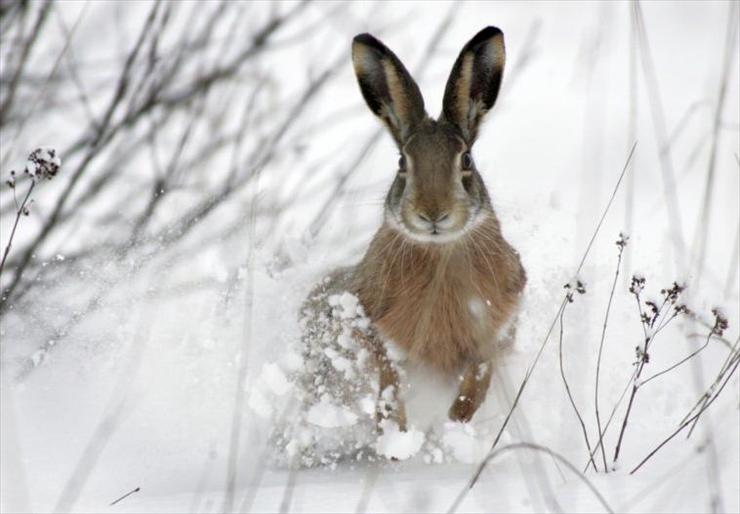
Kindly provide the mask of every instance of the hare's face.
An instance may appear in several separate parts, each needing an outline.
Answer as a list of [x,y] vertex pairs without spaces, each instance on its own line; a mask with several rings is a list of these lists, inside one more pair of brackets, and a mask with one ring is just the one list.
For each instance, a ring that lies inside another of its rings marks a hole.
[[397,177],[387,197],[385,215],[387,222],[411,238],[419,241],[440,243],[455,240],[477,224],[485,214],[484,208],[488,206],[488,197],[475,168],[468,146],[455,128],[447,123],[425,120],[409,137],[407,142],[402,146]]
[[491,209],[487,191],[476,169],[470,152],[484,116],[495,102],[503,74],[504,58],[503,34],[496,27],[486,27],[466,44],[454,65],[445,89],[442,112],[438,120],[431,119],[426,113],[420,90],[398,58],[382,43],[369,34],[361,34],[354,39],[352,51],[353,62],[361,91],[369,107],[386,125],[397,144],[401,155],[397,174],[386,199],[385,221],[410,238],[426,242],[442,243],[453,241],[474,227]]

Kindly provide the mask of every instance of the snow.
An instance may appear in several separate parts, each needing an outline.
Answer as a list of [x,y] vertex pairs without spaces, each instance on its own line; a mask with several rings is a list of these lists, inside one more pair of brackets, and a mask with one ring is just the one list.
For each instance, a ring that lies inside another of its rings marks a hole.
[[347,427],[354,425],[357,421],[357,416],[353,413],[344,407],[332,404],[326,400],[322,401],[310,407],[307,414],[307,421],[315,425],[325,428]]
[[490,447],[486,442],[476,437],[476,432],[472,425],[459,423],[450,422],[445,425],[445,430],[442,440],[445,446],[450,448],[455,459],[461,462],[472,464],[480,461],[480,455],[485,455]]
[[425,440],[424,434],[420,431],[413,429],[413,428],[406,431],[400,431],[397,424],[386,420],[386,422],[381,424],[383,432],[377,439],[376,448],[378,454],[390,459],[406,460],[417,454]]
[[328,304],[335,307],[340,318],[345,319],[349,319],[357,317],[363,317],[364,315],[362,307],[359,303],[357,297],[350,293],[345,291],[344,293],[328,296]]
[[260,381],[269,387],[270,390],[275,394],[281,396],[287,393],[292,388],[290,383],[281,369],[276,363],[268,363],[263,366],[261,375],[260,376]]
[[[370,353],[352,338],[370,327],[358,299],[346,291],[333,291],[324,298],[330,308],[317,328],[303,320],[304,299],[330,270],[358,262],[381,219],[382,202],[398,154],[388,135],[367,154],[338,194],[333,185],[352,166],[360,146],[378,126],[362,103],[349,63],[309,109],[310,121],[291,133],[256,186],[224,202],[182,243],[171,247],[155,241],[121,257],[106,250],[72,269],[77,251],[91,241],[105,248],[113,229],[93,217],[100,206],[71,195],[69,205],[83,205],[60,236],[36,251],[48,272],[24,302],[26,313],[9,312],[0,319],[2,382],[0,505],[1,512],[51,512],[83,466],[88,471],[71,510],[75,512],[222,512],[226,495],[230,459],[236,455],[235,504],[240,512],[446,511],[463,490],[490,448],[554,319],[554,330],[498,445],[530,441],[552,448],[582,470],[586,449],[559,373],[557,308],[578,264],[631,145],[628,94],[630,5],[609,3],[529,4],[463,3],[420,84],[431,113],[438,111],[446,77],[457,51],[485,19],[504,28],[510,58],[500,99],[473,150],[506,236],[521,254],[528,277],[512,353],[494,364],[490,393],[470,424],[453,423],[446,417],[458,384],[424,368],[413,369],[401,347],[387,341],[388,352],[403,374],[402,395],[407,402],[408,432],[386,421],[378,433],[375,417],[379,389]],[[711,307],[720,304],[730,324],[723,337],[734,344],[739,332],[736,262],[738,117],[737,43],[722,126],[705,269],[698,285],[684,267],[692,261],[709,153],[708,137],[719,77],[727,3],[642,3],[672,143],[676,193],[682,209],[686,247],[678,250],[672,241],[646,83],[638,80],[633,227],[626,227],[628,175],[578,277],[588,289],[564,310],[563,366],[593,442],[595,363],[615,267],[617,233],[630,231],[604,342],[599,399],[603,421],[631,379],[636,346],[644,339],[629,286],[632,275],[646,277],[645,298],[686,276],[688,305],[711,321]],[[620,410],[607,434],[607,459],[616,472],[586,474],[616,512],[692,512],[740,512],[740,428],[737,372],[690,438],[677,437],[633,476],[628,472],[674,429],[711,383],[728,354],[725,344],[714,338],[699,358],[639,389],[619,462],[611,464]],[[329,23],[326,3],[309,4],[305,15],[317,25],[304,43],[290,49],[291,33],[284,32],[285,46],[237,76],[229,86],[240,92],[251,78],[276,69],[267,86],[266,117],[294,100],[295,89],[314,71],[287,64],[329,59],[327,48],[342,50],[359,31],[378,32],[412,70],[422,57],[423,44],[449,6],[440,4],[351,4]],[[604,510],[582,481],[549,456],[517,449],[492,460],[458,512],[591,512]],[[109,4],[92,4],[71,44],[76,57],[99,68],[81,79],[85,88],[108,99],[113,81],[102,63],[120,64],[120,52],[135,39],[146,13],[141,6],[113,13]],[[103,172],[122,177],[114,194],[100,199],[135,217],[149,198],[151,166],[147,156],[125,164],[112,152],[95,161],[80,181],[91,185]],[[166,189],[156,227],[198,203],[240,154],[230,147]],[[16,145],[2,145],[3,159],[21,164],[40,139],[67,148],[85,112],[72,110],[33,118]],[[657,336],[643,379],[673,364],[702,344],[707,330],[683,318]],[[64,170],[36,196],[31,216],[23,220],[10,258],[40,229],[69,177]],[[258,224],[253,242],[246,216],[255,197],[261,210],[285,206],[280,219]],[[39,40],[34,74],[51,69],[64,43]],[[153,152],[173,153],[181,133],[171,130],[157,134]],[[54,80],[69,80],[69,89],[41,103],[64,103],[80,93],[62,71]],[[335,208],[315,232],[310,223],[332,194]],[[82,6],[69,3],[55,10],[71,28]],[[191,137],[214,141],[223,133],[197,129]],[[5,242],[13,216],[1,215],[0,241]],[[255,3],[248,16],[264,15],[273,7]],[[141,490],[111,508],[110,502],[140,485]],[[238,421],[239,448],[232,449],[234,420]],[[106,104],[91,96],[93,115]],[[99,308],[86,309],[87,300],[97,295]],[[486,308],[489,300],[475,299],[472,309]],[[521,53],[532,33],[535,41],[526,56]],[[405,15],[402,31],[390,21]],[[338,126],[323,125],[338,116]]]

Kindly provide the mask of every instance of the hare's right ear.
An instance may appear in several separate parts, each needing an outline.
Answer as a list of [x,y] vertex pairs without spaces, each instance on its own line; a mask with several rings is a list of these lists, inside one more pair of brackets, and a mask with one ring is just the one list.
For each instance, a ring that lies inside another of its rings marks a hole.
[[403,145],[416,124],[423,120],[426,116],[423,99],[419,88],[397,56],[382,43],[371,35],[366,33],[355,36],[352,46],[352,60],[360,88],[368,106],[387,126],[399,146]]

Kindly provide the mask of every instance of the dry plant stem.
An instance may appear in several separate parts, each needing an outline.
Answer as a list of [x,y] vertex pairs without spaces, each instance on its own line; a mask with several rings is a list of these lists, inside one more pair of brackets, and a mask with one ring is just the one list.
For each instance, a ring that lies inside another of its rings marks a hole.
[[559,337],[559,363],[561,375],[568,397],[576,415],[582,430],[586,446],[588,451],[590,464],[593,466],[594,471],[598,472],[598,468],[597,468],[593,458],[593,453],[588,436],[588,433],[581,415],[576,405],[573,397],[565,374],[563,360],[563,345],[564,327],[563,318],[567,303],[560,312],[559,321],[559,326],[560,330]]
[[703,269],[707,243],[707,237],[711,211],[714,181],[716,171],[717,151],[719,140],[719,135],[730,74],[730,70],[733,66],[733,53],[735,45],[738,25],[738,2],[731,2],[728,6],[727,28],[725,38],[725,50],[723,58],[722,72],[716,106],[713,119],[711,146],[700,218],[700,222],[697,224],[693,247],[699,250],[695,267],[697,280],[699,282]]
[[[623,420],[614,453],[613,461],[616,465],[620,452],[623,439],[638,388],[637,384],[646,363],[645,357],[642,357],[639,361],[632,383],[632,389],[626,411]],[[643,328],[645,331],[645,337],[644,348],[642,354],[644,356],[648,353],[650,339],[643,323]],[[640,304],[640,299],[639,294],[635,294],[639,311],[642,317],[642,308]]]
[[654,128],[659,151],[664,196],[670,221],[671,235],[675,250],[680,252],[685,246],[683,235],[683,226],[678,205],[672,159],[668,146],[668,138],[664,112],[653,59],[647,37],[647,32],[640,3],[636,0],[632,5],[637,33],[644,78],[646,82],[646,88],[649,98]]
[[654,379],[662,375],[671,371],[689,360],[705,349],[708,345],[714,332],[710,332],[707,337],[704,344],[696,350],[687,356],[676,363],[665,369],[651,376],[640,383],[639,387],[642,387]]
[[[506,445],[489,453],[482,464],[485,467],[488,463],[503,453],[514,450],[527,449],[536,451],[546,453],[563,464],[583,481],[606,511],[613,514],[614,510],[609,505],[593,483],[570,462],[561,455],[547,447],[532,443],[522,442]],[[460,505],[470,490],[466,487],[461,492],[448,510],[448,514],[454,513]]]
[[[639,381],[645,366],[649,361],[649,351],[652,343],[656,337],[682,310],[675,306],[676,297],[672,298],[667,292],[663,301],[659,307],[652,305],[653,315],[648,317],[642,308],[640,290],[632,291],[636,301],[644,335],[644,346],[637,351],[638,359],[637,367],[633,381],[632,390],[615,449],[613,461],[616,465],[621,448],[622,443],[637,392],[644,384]],[[653,376],[649,380],[679,365],[685,361],[681,361],[675,366]],[[718,325],[718,320],[710,332],[710,337]],[[695,355],[698,351],[689,356],[686,361]],[[670,315],[671,308],[674,307]]]
[[[717,377],[714,382],[706,392],[701,397],[683,420],[684,422],[698,408],[700,409],[706,406],[711,397],[711,394],[714,389],[722,380],[728,370],[732,368],[736,361],[740,360],[740,350],[738,347],[740,344],[740,337],[738,337],[730,353],[723,364]],[[691,436],[698,422],[698,418],[696,418],[693,423],[687,435],[687,439]]]
[[28,190],[23,200],[17,210],[15,219],[8,242],[4,250],[2,261],[0,261],[0,276],[2,276],[2,272],[4,268],[6,260],[9,254],[14,236],[16,232],[20,219],[24,212],[25,207],[36,184],[36,181],[32,179]]
[[41,7],[34,26],[31,30],[28,37],[24,42],[19,54],[18,63],[15,69],[12,77],[7,87],[4,101],[0,105],[0,124],[4,124],[10,109],[13,104],[14,97],[19,85],[19,81],[27,64],[33,47],[42,31],[41,29],[47,19],[51,9],[53,2],[50,1],[43,4]]
[[[619,398],[613,407],[609,416],[603,428],[603,432],[599,434],[599,439],[597,443],[589,457],[591,460],[598,450],[603,444],[603,440],[613,420],[618,409],[625,397],[631,383],[632,384],[635,378],[636,369],[630,377],[625,386]],[[584,465],[584,473],[587,472],[590,461]]]
[[[628,70],[629,82],[629,108],[628,135],[627,142],[634,141],[636,137],[637,129],[638,103],[637,43],[636,34],[636,22],[633,9],[629,8],[630,16],[629,53],[629,66]],[[625,230],[627,234],[631,234],[633,230],[634,207],[635,173],[628,175],[627,180],[625,198]],[[631,269],[631,247],[629,247],[625,256],[625,269]]]
[[120,497],[111,503],[110,504],[109,506],[113,506],[135,493],[140,491],[140,487],[136,487],[136,488],[130,491],[124,495]]
[[705,403],[699,411],[687,420],[680,424],[678,428],[654,449],[634,468],[629,473],[633,474],[638,470],[654,455],[684,429],[692,423],[696,422],[700,417],[718,397],[737,369],[740,363],[740,359],[734,359],[734,363],[715,394]]
[[[563,299],[559,307],[532,363],[528,369],[518,391],[513,403],[508,412],[493,442],[489,453],[494,451],[517,406],[528,381],[534,371],[560,315],[568,300],[567,293]],[[579,274],[584,264],[597,235],[612,204],[622,181],[628,169],[633,157],[637,143],[636,141],[632,147],[623,167],[610,197],[599,220],[592,236],[587,246],[576,270],[575,275]],[[469,483],[468,488],[472,488],[477,481],[485,466],[485,460],[477,469]]]
[[[610,311],[616,286],[618,280],[623,253],[625,245],[619,245],[618,260],[604,319],[599,348],[596,367],[595,389],[594,396],[596,421],[599,435],[603,433],[600,415],[599,404],[599,387],[601,364],[603,349]],[[605,452],[604,445],[600,444],[604,471],[606,473],[608,473],[608,469]]]

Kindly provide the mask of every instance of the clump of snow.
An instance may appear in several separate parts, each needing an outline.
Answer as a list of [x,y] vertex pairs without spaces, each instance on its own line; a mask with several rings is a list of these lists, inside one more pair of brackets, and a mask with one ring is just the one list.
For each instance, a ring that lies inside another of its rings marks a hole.
[[267,419],[271,418],[273,412],[273,408],[260,389],[255,387],[251,390],[248,401],[248,405],[256,414],[262,418]]
[[263,366],[260,379],[274,394],[281,396],[285,394],[290,390],[292,386],[283,372],[277,364],[273,363],[268,363]]
[[363,317],[364,315],[362,308],[357,297],[352,294],[347,292],[342,293],[329,296],[328,301],[329,305],[335,308],[335,311],[341,319],[352,319],[356,317]]
[[338,405],[335,405],[326,400],[322,400],[321,402],[313,405],[309,408],[306,417],[308,422],[324,428],[332,428],[352,426],[356,424],[358,416],[348,409]]
[[376,449],[378,454],[390,459],[406,460],[418,453],[425,441],[425,437],[423,433],[410,427],[407,431],[401,431],[396,423],[389,420],[384,420],[381,424],[383,434],[378,437],[376,444]]

